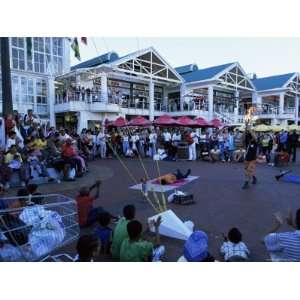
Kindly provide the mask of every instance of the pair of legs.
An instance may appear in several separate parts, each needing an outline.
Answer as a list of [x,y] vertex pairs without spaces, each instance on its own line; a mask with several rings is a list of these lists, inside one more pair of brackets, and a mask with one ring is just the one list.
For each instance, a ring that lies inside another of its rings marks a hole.
[[296,161],[296,157],[297,147],[296,145],[293,145],[289,147],[289,153],[290,159],[292,156],[292,161],[294,162]]
[[178,168],[177,171],[174,175],[176,176],[177,180],[183,179],[187,178],[190,174],[191,173],[191,169],[188,169],[186,173],[184,175]]
[[257,182],[256,175],[255,177],[256,165],[256,160],[253,160],[249,161],[245,161],[245,182],[243,186],[243,189],[246,189],[248,186],[250,181],[252,180],[252,184],[256,184]]
[[195,160],[197,159],[196,150],[196,144],[194,143],[188,146],[189,152],[189,160]]

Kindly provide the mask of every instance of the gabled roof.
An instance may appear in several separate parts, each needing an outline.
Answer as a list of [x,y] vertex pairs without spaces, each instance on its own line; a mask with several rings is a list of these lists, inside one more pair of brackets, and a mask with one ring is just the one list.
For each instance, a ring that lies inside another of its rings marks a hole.
[[235,63],[227,63],[229,64],[225,64],[208,68],[202,69],[188,73],[184,74],[182,74],[182,76],[186,82],[193,82],[211,79],[215,77],[216,75],[220,73],[226,69],[230,66],[234,64]]
[[112,51],[107,53],[106,53],[91,59],[83,62],[71,67],[71,69],[72,71],[77,69],[94,67],[103,64],[107,63],[111,63],[119,59],[119,55],[116,52]]
[[254,85],[258,91],[269,90],[274,89],[283,88],[286,83],[291,79],[291,77],[295,75],[295,73],[290,73],[286,74],[278,75],[273,76],[265,77],[252,80],[252,81]]
[[195,64],[191,64],[187,65],[181,66],[175,68],[176,71],[181,75],[195,71],[199,70],[198,69],[198,66]]

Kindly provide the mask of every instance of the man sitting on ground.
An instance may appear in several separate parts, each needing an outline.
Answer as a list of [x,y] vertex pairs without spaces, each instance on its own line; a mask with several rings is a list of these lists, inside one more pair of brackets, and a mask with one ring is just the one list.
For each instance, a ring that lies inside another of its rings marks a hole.
[[215,162],[220,160],[220,156],[221,152],[217,145],[216,144],[212,150],[210,150],[210,157],[212,162]]
[[294,220],[293,219],[291,211],[289,211],[288,217],[285,219],[288,225],[295,229],[295,231],[276,233],[279,229],[283,223],[283,218],[279,213],[275,214],[276,225],[264,239],[265,246],[270,254],[272,261],[300,261],[300,209],[298,209]]
[[188,169],[186,173],[187,174],[182,174],[182,173],[178,168],[176,174],[172,173],[169,173],[159,177],[158,178],[157,180],[159,180],[161,185],[165,185],[172,184],[178,180],[187,178],[190,174],[191,173],[191,169]]

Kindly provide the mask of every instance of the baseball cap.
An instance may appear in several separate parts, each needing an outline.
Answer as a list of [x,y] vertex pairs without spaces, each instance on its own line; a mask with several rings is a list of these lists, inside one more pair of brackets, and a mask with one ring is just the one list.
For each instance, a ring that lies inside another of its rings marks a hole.
[[200,230],[198,231],[193,232],[186,242],[184,246],[184,256],[188,262],[199,262],[203,260],[207,257],[208,253],[208,237],[206,233]]

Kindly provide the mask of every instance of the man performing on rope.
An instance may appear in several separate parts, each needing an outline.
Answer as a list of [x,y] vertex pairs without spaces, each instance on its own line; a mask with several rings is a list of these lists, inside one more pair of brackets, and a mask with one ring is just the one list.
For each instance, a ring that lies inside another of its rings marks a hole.
[[157,180],[159,180],[161,185],[165,185],[172,184],[178,180],[187,178],[191,173],[191,169],[188,169],[186,173],[187,174],[182,174],[182,173],[178,168],[176,174],[174,173],[169,173],[159,177],[158,178]]
[[257,144],[257,138],[255,134],[252,130],[248,129],[246,129],[244,140],[245,144],[246,151],[245,158],[245,180],[244,184],[242,188],[246,190],[249,186],[249,181],[253,180],[252,181],[252,185],[257,183],[257,179],[255,175],[256,167]]

